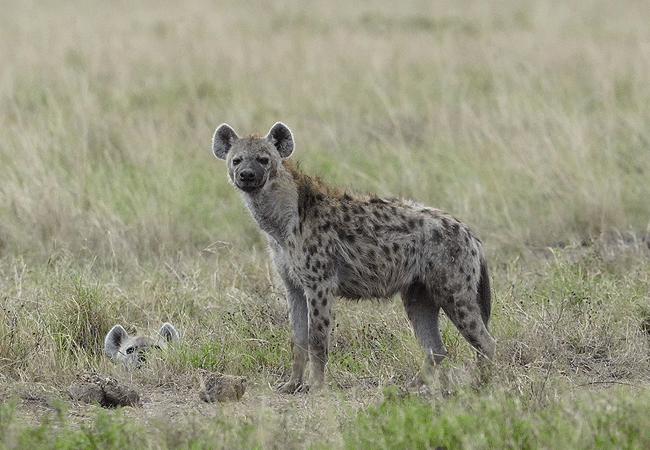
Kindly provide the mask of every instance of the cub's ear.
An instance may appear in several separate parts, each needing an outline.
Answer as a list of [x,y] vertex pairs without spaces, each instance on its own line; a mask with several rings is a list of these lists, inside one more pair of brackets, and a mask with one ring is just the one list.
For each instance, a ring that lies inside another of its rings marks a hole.
[[178,331],[169,323],[165,322],[159,332],[160,337],[165,340],[169,342],[175,342],[180,339]]
[[270,130],[266,138],[270,140],[274,145],[282,158],[287,158],[294,152],[294,140],[290,129],[284,124],[278,121]]
[[217,128],[214,134],[212,142],[212,147],[214,155],[218,158],[224,160],[234,141],[238,139],[238,137],[234,130],[228,125],[224,123]]
[[105,338],[105,351],[108,356],[114,359],[118,353],[122,343],[126,341],[129,337],[129,336],[125,329],[119,324],[117,324],[108,333]]

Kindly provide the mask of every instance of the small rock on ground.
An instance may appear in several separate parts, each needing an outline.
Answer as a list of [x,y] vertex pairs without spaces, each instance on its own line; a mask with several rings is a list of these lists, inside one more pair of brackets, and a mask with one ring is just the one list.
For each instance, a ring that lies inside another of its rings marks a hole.
[[199,392],[199,397],[206,402],[216,402],[239,401],[244,394],[246,387],[245,388],[246,379],[245,377],[226,375],[218,373],[207,373],[203,378],[201,382],[201,388]]

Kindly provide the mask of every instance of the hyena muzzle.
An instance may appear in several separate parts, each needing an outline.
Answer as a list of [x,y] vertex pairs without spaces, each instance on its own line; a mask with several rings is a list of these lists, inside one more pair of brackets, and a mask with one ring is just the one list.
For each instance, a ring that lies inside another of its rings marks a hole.
[[[438,320],[441,308],[469,343],[476,349],[480,362],[493,357],[496,345],[487,328],[491,307],[491,295],[485,254],[481,243],[467,226],[444,212],[408,201],[346,191],[326,185],[320,179],[307,176],[287,158],[294,152],[294,141],[291,131],[283,123],[276,123],[265,137],[253,135],[241,139],[226,123],[218,127],[213,138],[213,152],[219,159],[226,160],[230,182],[241,192],[244,202],[268,239],[271,256],[286,291],[291,323],[292,371],[289,381],[279,389],[285,393],[323,386],[333,301],[336,295],[352,299],[385,298],[400,293],[408,317],[429,361],[438,364],[447,353],[440,336]],[[309,362],[309,382],[304,386],[302,377]]]

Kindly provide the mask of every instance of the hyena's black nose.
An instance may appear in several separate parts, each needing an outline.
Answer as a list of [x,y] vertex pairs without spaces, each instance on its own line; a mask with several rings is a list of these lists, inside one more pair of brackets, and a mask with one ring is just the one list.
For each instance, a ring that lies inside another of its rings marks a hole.
[[255,172],[251,169],[243,169],[239,174],[239,179],[243,182],[249,182],[254,180],[255,176]]

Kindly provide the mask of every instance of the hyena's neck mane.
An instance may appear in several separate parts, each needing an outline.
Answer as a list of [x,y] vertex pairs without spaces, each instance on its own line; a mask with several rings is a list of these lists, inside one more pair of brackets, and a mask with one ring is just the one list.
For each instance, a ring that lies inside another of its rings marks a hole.
[[297,191],[298,205],[298,214],[301,221],[305,220],[319,204],[327,198],[340,198],[346,195],[344,191],[335,187],[327,185],[320,177],[312,177],[301,171],[298,165],[289,160],[284,160],[283,165],[291,175]]

